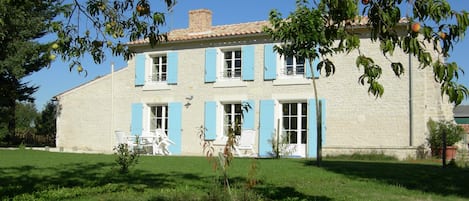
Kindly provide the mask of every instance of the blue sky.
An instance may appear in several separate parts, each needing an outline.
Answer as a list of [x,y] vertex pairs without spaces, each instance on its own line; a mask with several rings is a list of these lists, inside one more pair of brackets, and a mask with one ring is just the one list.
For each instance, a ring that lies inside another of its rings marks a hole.
[[[277,9],[286,17],[290,11],[293,11],[295,7],[295,0],[212,0],[178,0],[178,4],[175,6],[171,15],[167,16],[167,27],[172,29],[187,28],[188,24],[188,14],[189,10],[205,8],[210,9],[213,14],[213,25],[218,25],[267,20],[270,10]],[[68,63],[63,62],[59,59],[53,62],[50,68],[46,68],[26,78],[30,83],[40,87],[34,96],[36,99],[36,105],[39,110],[54,96],[94,79],[99,76],[105,75],[111,72],[111,63],[115,63],[115,71],[128,65],[121,57],[112,57],[109,52],[106,60],[101,64],[96,64],[89,58],[84,57],[81,61],[88,72],[87,76],[81,75],[74,71],[69,72]],[[469,53],[469,35],[468,38],[455,47],[449,61],[455,61],[465,69],[465,75],[460,77],[459,81],[469,88]],[[460,10],[469,10],[469,2],[458,0],[449,0],[453,9]],[[466,99],[464,103],[469,105],[469,100]],[[357,83],[357,87],[361,87]]]

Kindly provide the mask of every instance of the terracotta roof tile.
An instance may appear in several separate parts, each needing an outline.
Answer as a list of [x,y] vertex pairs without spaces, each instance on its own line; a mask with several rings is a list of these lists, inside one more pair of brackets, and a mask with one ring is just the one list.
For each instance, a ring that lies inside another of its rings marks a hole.
[[[227,25],[213,26],[207,31],[194,33],[189,29],[180,29],[174,30],[168,33],[168,42],[181,41],[194,40],[214,38],[232,36],[238,36],[256,34],[261,34],[263,31],[263,27],[270,25],[269,21],[256,21],[258,22],[253,22],[234,24]],[[369,20],[366,16],[364,17],[358,17],[350,24],[356,26],[366,26]],[[148,39],[140,40],[134,41],[127,43],[130,45],[134,45],[145,44],[149,42]],[[400,23],[406,23],[409,21],[403,17],[400,21]]]

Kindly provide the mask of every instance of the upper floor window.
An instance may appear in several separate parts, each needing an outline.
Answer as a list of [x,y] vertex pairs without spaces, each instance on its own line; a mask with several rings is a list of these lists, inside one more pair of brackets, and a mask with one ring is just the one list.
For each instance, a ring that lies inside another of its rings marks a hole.
[[242,61],[242,57],[241,50],[239,49],[237,50],[231,50],[223,51],[223,68],[222,70],[223,76],[221,77],[226,78],[239,78],[241,77]]
[[152,63],[150,80],[154,82],[163,82],[167,80],[167,56],[165,55],[161,55],[157,56],[153,56],[152,59]]
[[150,132],[154,132],[157,129],[161,129],[167,133],[168,125],[168,109],[167,105],[152,105],[154,106],[150,106],[150,118],[149,116],[150,124]]
[[[238,47],[207,48],[205,51],[205,82],[208,83],[217,83],[216,85],[224,87],[227,86],[229,87],[234,86],[246,86],[242,81],[254,81],[255,49],[255,45],[245,45]],[[218,81],[223,81],[218,83]]]
[[223,131],[225,136],[227,136],[230,129],[234,130],[235,135],[240,135],[241,133],[242,115],[242,111],[241,104],[224,104],[223,107],[224,109],[223,114],[224,118],[223,125],[224,130]]
[[305,72],[305,60],[302,58],[290,56],[285,56],[284,59],[283,65],[280,70],[281,74],[287,76],[294,76],[299,75],[303,76]]

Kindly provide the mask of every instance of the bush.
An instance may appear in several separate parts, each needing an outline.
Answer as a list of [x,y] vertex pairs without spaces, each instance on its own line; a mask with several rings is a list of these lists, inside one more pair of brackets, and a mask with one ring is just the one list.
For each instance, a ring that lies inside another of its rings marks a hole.
[[120,173],[127,173],[129,172],[129,168],[134,165],[137,164],[139,155],[137,151],[130,150],[127,144],[119,144],[118,146],[113,149],[116,151],[117,157],[115,160],[118,165],[119,165],[120,169]]
[[448,146],[452,146],[463,139],[464,133],[464,129],[460,126],[456,124],[451,121],[441,120],[437,122],[430,119],[427,124],[429,131],[429,136],[427,137],[427,141],[429,145],[432,150],[437,150],[442,148],[443,144],[443,135],[446,134],[446,145]]

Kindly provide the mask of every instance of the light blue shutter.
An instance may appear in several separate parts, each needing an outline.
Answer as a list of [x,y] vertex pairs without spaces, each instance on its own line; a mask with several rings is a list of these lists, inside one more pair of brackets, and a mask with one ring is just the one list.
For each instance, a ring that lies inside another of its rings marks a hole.
[[176,52],[169,52],[167,56],[168,56],[168,62],[167,66],[168,76],[167,83],[170,84],[177,84],[178,76],[178,53]]
[[146,59],[145,54],[137,54],[135,58],[135,86],[140,86],[144,85],[145,81],[145,61]]
[[253,45],[248,45],[250,46],[243,46],[242,49],[242,79],[246,81],[250,81],[254,80],[254,59],[255,61],[254,49],[255,49]]
[[268,44],[264,46],[264,80],[272,80],[276,79],[276,73],[277,63],[276,65],[277,59],[277,54],[274,50],[273,47],[275,46],[272,44]]
[[169,125],[168,131],[168,135],[169,139],[175,143],[169,146],[169,151],[173,154],[177,155],[181,154],[182,140],[181,132],[182,126],[181,127],[182,104],[179,102],[173,102],[168,105],[169,109],[168,114],[168,127]]
[[317,127],[316,110],[315,99],[309,99],[308,102],[308,112],[307,116],[308,120],[308,134],[307,132],[308,138],[308,142],[307,144],[308,148],[308,152],[307,157],[312,158],[318,157],[317,156]]
[[133,103],[131,107],[131,134],[140,136],[142,134],[143,126],[142,122],[143,116],[143,104],[141,103]]
[[216,74],[217,56],[217,50],[214,48],[207,48],[205,52],[205,82],[209,83],[210,82],[215,82],[216,80]]
[[260,103],[260,115],[259,142],[259,155],[262,157],[270,156],[270,153],[272,153],[272,146],[270,142],[269,142],[272,138],[275,133],[275,122],[274,107],[275,105],[274,100],[261,100]]
[[[305,59],[305,77],[308,78],[312,78],[312,73],[309,60],[307,59]],[[320,72],[317,68],[317,66],[319,62],[319,58],[315,59],[314,59],[312,64],[312,68],[314,72],[314,78],[319,78]],[[316,51],[318,51],[318,48],[316,48]]]
[[217,105],[216,102],[212,101],[206,101],[205,104],[204,125],[206,130],[205,131],[205,140],[215,140],[217,135],[216,134],[216,109]]
[[320,99],[321,116],[321,127],[322,139],[322,143],[323,147],[325,145],[326,129],[326,100],[324,99]]
[[253,100],[247,100],[242,102],[243,105],[247,105],[247,104],[251,107],[246,109],[248,110],[243,110],[243,118],[242,129],[255,129],[254,121],[255,115],[255,101]]

